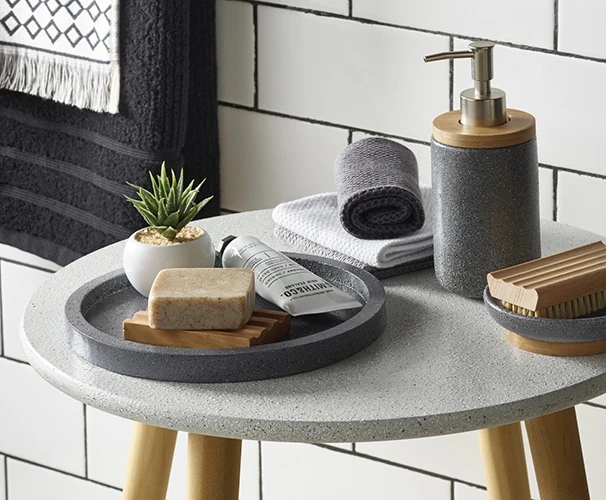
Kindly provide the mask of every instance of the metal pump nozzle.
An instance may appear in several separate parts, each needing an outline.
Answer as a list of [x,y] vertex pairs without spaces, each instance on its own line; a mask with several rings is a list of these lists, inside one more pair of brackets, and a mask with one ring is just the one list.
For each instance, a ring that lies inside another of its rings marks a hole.
[[472,78],[474,82],[474,88],[465,90],[460,94],[461,110],[461,124],[468,126],[498,126],[507,122],[505,91],[495,88],[491,88],[490,81],[493,77],[493,53],[494,43],[486,41],[470,42],[468,51],[444,52],[423,57],[425,62],[430,62],[448,59],[472,58]]

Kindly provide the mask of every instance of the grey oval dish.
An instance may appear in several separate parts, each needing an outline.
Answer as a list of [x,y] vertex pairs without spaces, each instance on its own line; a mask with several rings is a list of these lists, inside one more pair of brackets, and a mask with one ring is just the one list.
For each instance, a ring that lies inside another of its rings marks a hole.
[[[65,308],[70,346],[81,356],[93,364],[121,374],[158,380],[188,382],[235,382],[259,380],[295,374],[327,366],[343,359],[367,347],[383,332],[386,324],[385,293],[382,285],[374,276],[360,269],[328,259],[298,254],[285,254],[336,286],[356,296],[363,304],[361,308],[322,314],[292,317],[290,334],[276,343],[237,349],[198,349],[161,347],[126,341],[122,338],[122,320],[147,307],[147,299],[134,290],[121,269],[95,279],[80,287],[68,298]],[[257,295],[256,308],[278,309]]]
[[606,311],[589,317],[573,319],[555,319],[530,317],[514,313],[505,309],[500,305],[500,301],[491,296],[487,286],[482,297],[491,317],[500,325],[506,329],[529,339],[555,343],[580,343],[606,340]]

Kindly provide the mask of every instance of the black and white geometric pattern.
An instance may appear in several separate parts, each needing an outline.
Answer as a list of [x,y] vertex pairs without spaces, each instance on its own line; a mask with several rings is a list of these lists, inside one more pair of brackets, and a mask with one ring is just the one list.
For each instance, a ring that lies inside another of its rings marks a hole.
[[112,8],[110,0],[6,0],[0,3],[0,42],[7,42],[45,50],[49,49],[69,56],[78,55],[108,63],[111,50],[111,38]]
[[[64,74],[66,67],[69,71],[81,73],[83,89],[96,88],[98,92],[104,92],[100,87],[115,84],[118,64],[118,0],[0,0],[0,87],[32,93],[66,103],[67,92],[59,88],[42,88],[33,81],[19,89],[11,80],[22,79],[18,72],[31,70],[47,78],[49,73]],[[89,107],[84,102],[91,99],[92,108],[107,108],[100,96],[88,98],[75,90],[71,99],[79,102],[67,102],[82,107]],[[64,84],[77,85],[77,74],[57,82],[57,87]],[[91,85],[85,81],[99,71],[106,75]],[[116,108],[116,95],[112,99]],[[114,111],[108,109],[95,109],[101,111]],[[55,59],[51,64],[48,59]],[[106,88],[106,92],[113,92]]]

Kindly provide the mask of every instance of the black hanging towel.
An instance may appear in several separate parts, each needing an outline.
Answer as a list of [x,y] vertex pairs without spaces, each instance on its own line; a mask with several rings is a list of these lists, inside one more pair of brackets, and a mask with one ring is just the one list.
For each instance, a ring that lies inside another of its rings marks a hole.
[[149,187],[148,170],[159,174],[161,162],[166,161],[169,167],[184,168],[187,179],[207,179],[199,197],[214,195],[213,200],[200,212],[202,217],[219,214],[219,163],[216,92],[215,27],[215,2],[194,0],[128,0],[120,5],[120,62],[121,72],[119,113],[114,115],[76,108],[22,93],[0,90],[0,241],[64,265],[87,253],[127,237],[145,223],[122,195],[135,192],[125,181]]

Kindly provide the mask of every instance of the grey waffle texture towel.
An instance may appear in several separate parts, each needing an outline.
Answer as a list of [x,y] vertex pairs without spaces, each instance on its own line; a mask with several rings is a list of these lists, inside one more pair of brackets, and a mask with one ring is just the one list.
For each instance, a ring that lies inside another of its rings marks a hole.
[[350,256],[328,248],[314,242],[300,235],[295,233],[284,227],[277,224],[274,227],[274,234],[281,240],[291,245],[296,248],[301,252],[328,258],[346,263],[362,269],[372,274],[379,279],[403,274],[432,267],[434,262],[432,254],[425,256],[413,257],[411,261],[385,268],[369,265]]
[[340,221],[347,232],[361,239],[375,239],[396,238],[418,230],[423,226],[425,219],[418,178],[418,168],[415,156],[408,148],[388,139],[374,137],[358,141],[346,147],[338,156],[334,166]]
[[391,276],[433,266],[433,217],[431,188],[420,187],[421,198],[426,214],[424,225],[420,230],[399,238],[376,240],[362,240],[346,232],[339,220],[337,197],[335,193],[323,193],[280,204],[272,211],[272,217],[275,223],[274,232],[277,237],[304,252],[334,259],[362,268],[380,277]]

